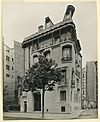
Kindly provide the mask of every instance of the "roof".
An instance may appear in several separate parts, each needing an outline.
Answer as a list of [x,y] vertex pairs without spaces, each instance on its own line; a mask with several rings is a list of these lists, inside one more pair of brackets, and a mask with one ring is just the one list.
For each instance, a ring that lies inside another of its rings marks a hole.
[[48,28],[44,29],[41,31],[35,33],[23,39],[25,40],[23,41],[22,46],[27,43],[33,40],[30,39],[33,39],[37,37],[47,33],[53,30],[58,29],[63,26],[67,25],[71,26],[70,25],[74,27],[75,27],[74,23],[73,23],[72,19],[67,20],[63,21],[62,21]]

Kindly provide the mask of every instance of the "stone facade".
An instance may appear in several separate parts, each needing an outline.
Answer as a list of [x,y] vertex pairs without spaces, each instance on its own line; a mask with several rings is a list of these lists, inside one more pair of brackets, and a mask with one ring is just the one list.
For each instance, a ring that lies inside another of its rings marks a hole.
[[[45,28],[43,28],[43,25],[41,29],[39,26],[39,31],[36,33],[32,35],[25,38],[22,44],[25,54],[25,72],[36,62],[39,54],[43,54],[44,55],[48,58],[54,59],[57,62],[58,66],[61,70],[64,75],[64,79],[61,79],[61,83],[55,86],[55,90],[51,92],[47,91],[46,90],[44,101],[44,110],[45,112],[56,113],[71,113],[76,111],[77,110],[81,110],[81,90],[82,70],[82,57],[80,53],[81,48],[80,45],[79,41],[76,36],[75,24],[73,22],[72,17],[75,9],[74,7],[69,5],[66,10],[64,18],[61,22],[54,25],[50,18],[48,17],[45,18]],[[41,111],[42,104],[41,101],[42,101],[41,94],[41,89],[38,93],[29,91],[24,91],[22,95],[20,97],[20,102],[21,112],[26,112]]]

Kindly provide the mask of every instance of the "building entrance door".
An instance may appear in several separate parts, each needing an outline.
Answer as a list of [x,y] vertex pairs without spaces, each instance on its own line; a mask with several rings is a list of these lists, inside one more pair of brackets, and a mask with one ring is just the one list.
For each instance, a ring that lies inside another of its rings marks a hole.
[[34,111],[41,111],[41,94],[39,93],[34,93]]
[[27,103],[28,102],[24,101],[24,112],[27,112]]

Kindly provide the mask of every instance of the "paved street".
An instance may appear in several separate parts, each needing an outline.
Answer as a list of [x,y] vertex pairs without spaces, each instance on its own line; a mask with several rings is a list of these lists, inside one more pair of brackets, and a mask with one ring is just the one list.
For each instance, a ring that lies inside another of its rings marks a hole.
[[94,118],[94,119],[98,117],[98,113],[97,109],[89,109],[87,110],[83,110],[85,111],[81,112],[80,117],[79,115],[78,119],[90,119]]
[[[4,120],[14,120],[12,119],[16,120],[14,119],[19,120],[25,119],[23,120],[27,119],[25,120],[29,119],[27,120],[32,119],[30,120],[34,119],[33,120],[35,119],[40,120],[38,119],[42,119],[41,116],[41,112],[26,113],[16,112],[4,112]],[[75,113],[69,114],[64,113],[60,114],[52,113],[53,114],[49,113],[45,113],[44,115],[44,119],[51,120],[56,120],[59,119],[57,120],[61,119],[60,120],[64,119],[62,120],[71,119],[77,118],[80,114],[81,111],[76,111]]]
[[[44,120],[45,119],[49,120],[49,119],[53,120],[62,119],[66,120],[67,119],[90,119],[95,118],[93,119],[97,118],[97,110],[95,109],[90,109],[86,110],[82,110],[81,113],[78,112],[71,115],[72,114],[49,114],[51,113],[45,114]],[[41,117],[41,113],[40,112],[28,113],[13,112],[8,112],[10,113],[6,112],[4,114],[4,120],[38,120],[43,119]]]

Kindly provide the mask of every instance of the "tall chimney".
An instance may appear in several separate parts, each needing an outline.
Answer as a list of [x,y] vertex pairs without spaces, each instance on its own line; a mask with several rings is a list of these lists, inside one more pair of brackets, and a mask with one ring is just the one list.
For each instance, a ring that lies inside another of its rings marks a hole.
[[63,20],[67,20],[71,19],[73,15],[75,10],[74,6],[70,5],[68,5],[64,16]]
[[42,31],[43,29],[43,25],[40,25],[38,28],[38,32]]

